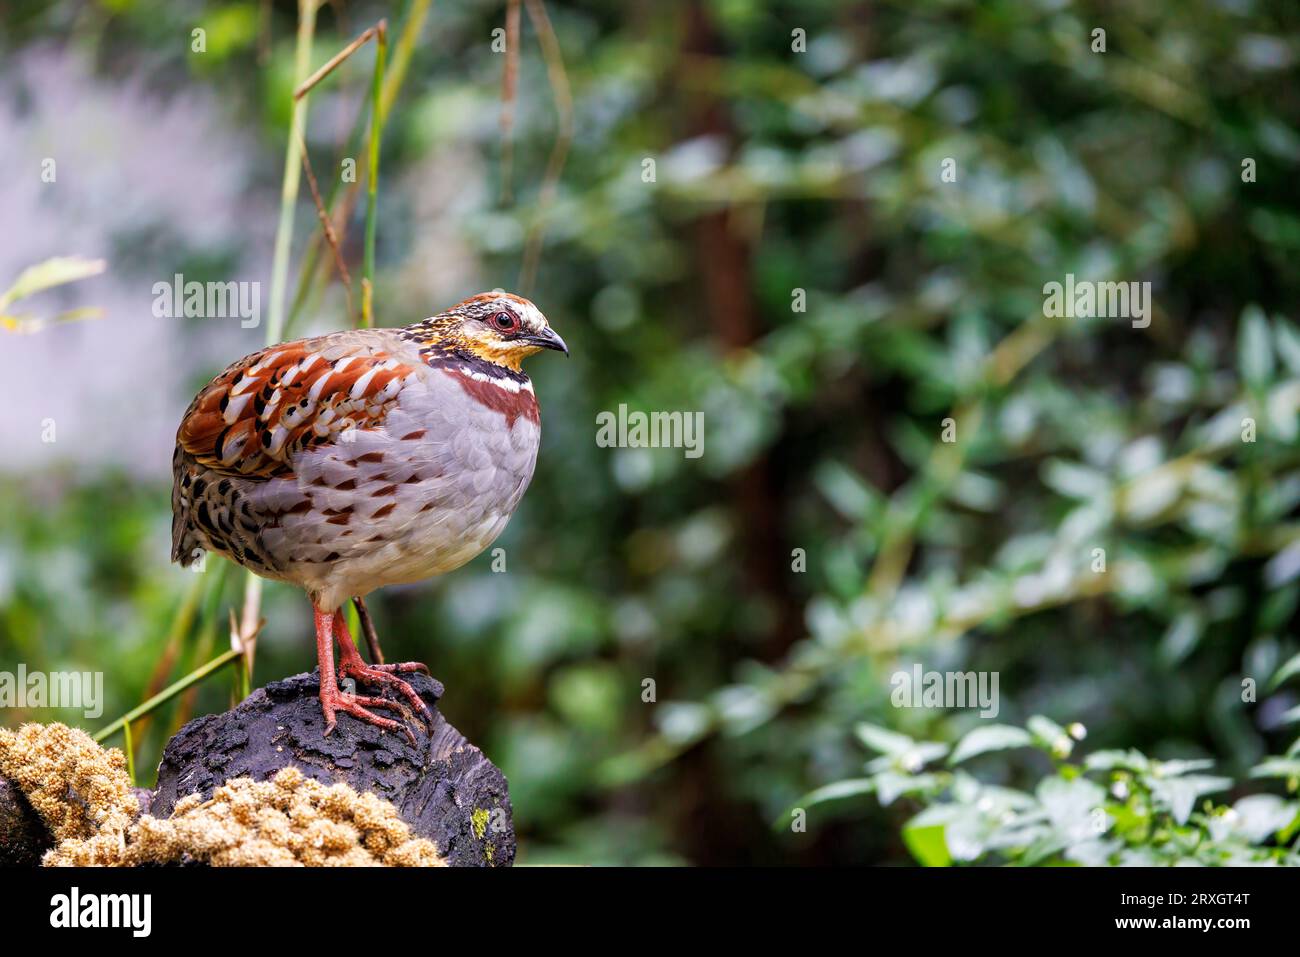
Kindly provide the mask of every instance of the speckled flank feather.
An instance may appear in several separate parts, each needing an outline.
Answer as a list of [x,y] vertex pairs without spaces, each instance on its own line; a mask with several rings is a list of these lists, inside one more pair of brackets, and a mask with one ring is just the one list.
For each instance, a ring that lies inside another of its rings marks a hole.
[[187,565],[204,549],[219,552],[265,576],[302,585],[319,607],[328,609],[384,585],[415,581],[453,569],[473,558],[501,532],[531,480],[541,432],[532,383],[520,372],[485,361],[475,352],[438,348],[437,332],[423,324],[402,330],[359,330],[276,345],[238,361],[200,392],[181,421],[174,460],[173,559]]

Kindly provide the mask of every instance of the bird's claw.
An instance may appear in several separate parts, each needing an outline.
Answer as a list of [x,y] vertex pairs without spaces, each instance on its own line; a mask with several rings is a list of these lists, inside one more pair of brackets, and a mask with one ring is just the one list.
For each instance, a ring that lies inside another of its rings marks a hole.
[[[395,672],[414,671],[418,668],[424,668],[427,674],[427,667],[417,663],[405,663],[386,665],[369,665],[344,663],[341,673],[356,680],[360,684],[386,686],[394,688],[410,703],[414,712],[418,713],[428,729],[432,729],[432,715],[426,703],[414,690],[409,683],[396,676]],[[400,708],[412,721],[415,716],[398,702],[392,702],[387,699],[379,699],[387,702],[390,707]]]
[[342,711],[351,715],[361,721],[378,727],[384,730],[403,733],[412,746],[416,745],[416,738],[407,724],[375,714],[368,708],[385,708],[402,712],[410,721],[414,716],[399,702],[380,697],[362,696],[336,690],[331,694],[323,691],[321,696],[322,704],[326,719],[324,736],[329,736],[336,726],[335,712]]

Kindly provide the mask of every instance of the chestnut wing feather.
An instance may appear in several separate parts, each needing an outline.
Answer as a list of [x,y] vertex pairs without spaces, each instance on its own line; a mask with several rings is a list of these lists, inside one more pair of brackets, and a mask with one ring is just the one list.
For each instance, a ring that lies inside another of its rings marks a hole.
[[220,474],[260,478],[292,474],[295,454],[305,449],[336,443],[349,429],[368,430],[380,425],[416,368],[381,351],[370,351],[323,337],[270,346],[233,364],[199,393],[183,418],[177,437],[178,446],[201,465]]

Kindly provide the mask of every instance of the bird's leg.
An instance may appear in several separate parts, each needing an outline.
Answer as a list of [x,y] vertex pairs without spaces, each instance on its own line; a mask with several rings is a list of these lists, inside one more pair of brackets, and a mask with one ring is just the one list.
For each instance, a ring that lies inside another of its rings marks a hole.
[[359,683],[392,687],[404,696],[428,724],[432,726],[432,716],[426,704],[408,683],[391,672],[401,670],[415,670],[416,663],[407,663],[388,665],[367,665],[362,659],[354,644],[341,610],[334,614],[333,622],[334,630],[340,646],[339,673],[345,676],[354,678]]
[[[329,736],[336,724],[336,712],[343,711],[363,721],[387,730],[403,732],[413,745],[414,736],[408,727],[394,720],[378,716],[366,708],[381,707],[402,711],[398,703],[379,697],[360,696],[338,690],[335,670],[333,648],[336,621],[342,620],[335,612],[323,611],[313,605],[320,672],[320,699],[325,722],[324,735]],[[342,635],[346,647],[352,645],[345,626]],[[356,655],[355,646],[351,652]]]

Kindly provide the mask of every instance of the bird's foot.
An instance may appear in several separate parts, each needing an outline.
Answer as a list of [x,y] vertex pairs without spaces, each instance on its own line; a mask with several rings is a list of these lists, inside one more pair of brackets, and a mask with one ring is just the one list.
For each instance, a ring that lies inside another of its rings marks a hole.
[[413,662],[373,665],[365,664],[358,656],[354,658],[346,658],[340,665],[339,672],[341,676],[351,677],[359,684],[382,687],[391,687],[401,694],[431,729],[433,722],[431,712],[424,701],[407,682],[396,676],[397,673],[420,671],[428,673],[427,667],[421,663]]
[[368,708],[386,708],[410,714],[401,704],[381,697],[363,696],[341,691],[330,683],[323,683],[321,689],[320,698],[325,720],[325,736],[329,735],[336,727],[336,713],[342,711],[366,723],[374,725],[384,730],[403,733],[412,745],[416,744],[415,736],[406,724],[392,719],[382,717],[372,712]]

